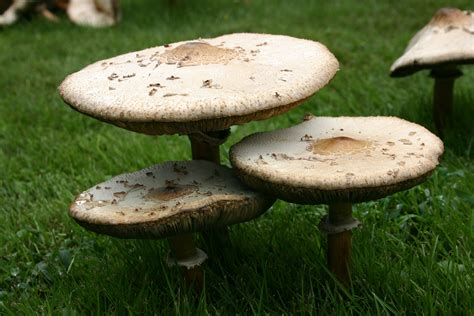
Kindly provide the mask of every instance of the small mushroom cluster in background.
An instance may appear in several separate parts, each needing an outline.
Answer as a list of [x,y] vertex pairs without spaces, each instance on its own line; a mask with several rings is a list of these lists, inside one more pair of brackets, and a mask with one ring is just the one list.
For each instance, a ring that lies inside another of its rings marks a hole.
[[464,11],[454,8],[441,8],[434,16],[429,23],[412,38],[403,55],[395,61],[390,70],[390,76],[395,77],[403,77],[424,69],[431,69],[430,76],[435,79],[433,102],[433,116],[438,133],[442,136],[446,118],[452,111],[454,80],[462,75],[459,65],[474,63],[474,13],[470,11]]
[[81,26],[98,27],[105,27],[114,25],[120,20],[121,14],[119,0],[27,0],[0,0],[0,26],[8,26],[13,24],[18,21],[21,16],[33,12],[37,12],[50,21],[57,21],[58,19],[54,12],[57,11],[65,11],[72,22]]

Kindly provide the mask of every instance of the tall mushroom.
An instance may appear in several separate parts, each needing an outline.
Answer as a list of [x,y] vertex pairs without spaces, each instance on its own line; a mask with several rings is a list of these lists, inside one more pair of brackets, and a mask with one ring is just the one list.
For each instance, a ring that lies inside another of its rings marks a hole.
[[134,52],[97,62],[67,77],[59,88],[62,99],[74,109],[82,113],[126,129],[150,135],[173,134],[187,134],[191,142],[193,159],[202,159],[219,163],[219,145],[227,139],[230,126],[254,120],[262,120],[283,113],[300,104],[329,82],[338,69],[338,62],[325,46],[317,42],[277,35],[243,33],[220,36],[216,38],[180,42]]
[[403,77],[423,69],[431,69],[430,76],[435,79],[433,102],[433,113],[436,127],[441,136],[445,122],[445,116],[452,111],[454,80],[463,74],[458,68],[458,65],[474,63],[474,14],[470,11],[463,11],[453,8],[441,8],[434,16],[429,23],[412,38],[403,55],[395,61],[390,70],[391,77]]
[[443,144],[440,139],[421,126],[393,117],[316,117],[308,116],[303,123],[293,127],[249,136],[231,148],[230,159],[240,178],[253,188],[286,201],[302,204],[329,204],[329,212],[319,225],[328,235],[328,250],[327,257],[330,270],[334,272],[341,282],[349,284],[349,265],[351,246],[351,230],[360,224],[352,215],[352,204],[381,198],[396,192],[410,188],[424,181],[437,166],[439,157],[443,152]]
[[186,282],[195,284],[198,290],[202,287],[202,273],[200,265],[208,256],[195,246],[191,233],[247,221],[261,215],[275,200],[255,192],[243,185],[235,176],[233,170],[211,162],[194,160],[182,162],[166,162],[132,173],[120,175],[93,187],[78,196],[70,208],[70,214],[80,225],[95,232],[123,238],[145,238],[152,239],[169,238],[173,257],[168,258],[168,262],[182,267]]

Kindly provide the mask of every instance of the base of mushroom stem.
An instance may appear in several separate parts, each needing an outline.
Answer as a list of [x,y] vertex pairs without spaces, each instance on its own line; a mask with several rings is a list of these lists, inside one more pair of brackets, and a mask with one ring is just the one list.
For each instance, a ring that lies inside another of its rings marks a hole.
[[433,92],[433,116],[436,128],[440,136],[442,136],[447,116],[452,113],[453,103],[453,98],[454,82],[458,77],[462,76],[462,72],[458,68],[451,66],[434,69],[430,72],[430,76],[434,78],[435,80]]
[[337,278],[342,284],[346,286],[350,284],[350,274],[349,269],[351,258],[352,236],[352,230],[361,226],[361,223],[356,219],[352,217],[352,204],[348,203],[337,203],[335,204],[330,204],[328,214],[321,221],[319,227],[323,232],[327,234],[327,263],[330,271],[334,273]]
[[193,288],[197,294],[201,294],[203,287],[203,272],[201,266],[206,260],[208,258],[206,253],[200,249],[195,247],[193,237],[190,233],[187,235],[178,236],[167,239],[169,240],[171,250],[166,259],[166,262],[170,267],[175,266],[181,267],[183,277],[187,287],[189,288]]

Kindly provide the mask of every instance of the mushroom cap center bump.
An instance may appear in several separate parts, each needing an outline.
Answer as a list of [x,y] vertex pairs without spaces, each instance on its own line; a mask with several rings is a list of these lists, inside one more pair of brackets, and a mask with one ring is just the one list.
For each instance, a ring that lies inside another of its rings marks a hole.
[[195,42],[187,42],[167,51],[160,55],[161,60],[168,64],[176,64],[180,67],[215,64],[226,64],[239,55],[238,51],[234,49],[222,48],[211,45],[207,43],[194,41]]
[[343,136],[339,136],[337,137],[320,139],[312,142],[308,145],[307,150],[315,154],[324,155],[337,155],[348,154],[362,151],[367,149],[371,147],[372,141],[354,139],[354,138]]
[[442,26],[461,27],[461,28],[467,24],[469,24],[473,13],[470,11],[462,11],[458,9],[454,8],[440,8],[435,14],[429,23],[431,25],[442,27]]

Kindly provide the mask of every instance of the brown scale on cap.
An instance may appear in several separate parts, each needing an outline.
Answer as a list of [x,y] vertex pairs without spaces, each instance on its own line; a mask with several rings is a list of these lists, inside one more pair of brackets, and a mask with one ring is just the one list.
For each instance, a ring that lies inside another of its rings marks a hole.
[[239,56],[240,52],[236,50],[217,47],[204,42],[189,42],[167,51],[160,55],[161,59],[168,64],[178,64],[179,67],[213,64],[226,64],[238,56]]
[[466,22],[470,19],[471,13],[470,11],[462,11],[456,8],[442,8],[438,10],[429,23],[430,25],[442,27],[453,26],[462,28]]
[[146,199],[151,200],[155,200],[168,201],[189,195],[196,191],[198,187],[191,185],[167,185],[166,187],[162,187],[151,190],[145,197]]
[[315,154],[323,155],[338,154],[350,153],[359,152],[365,149],[369,149],[372,144],[372,142],[364,140],[359,140],[349,137],[341,136],[337,137],[315,140],[307,148],[308,151],[311,151]]

